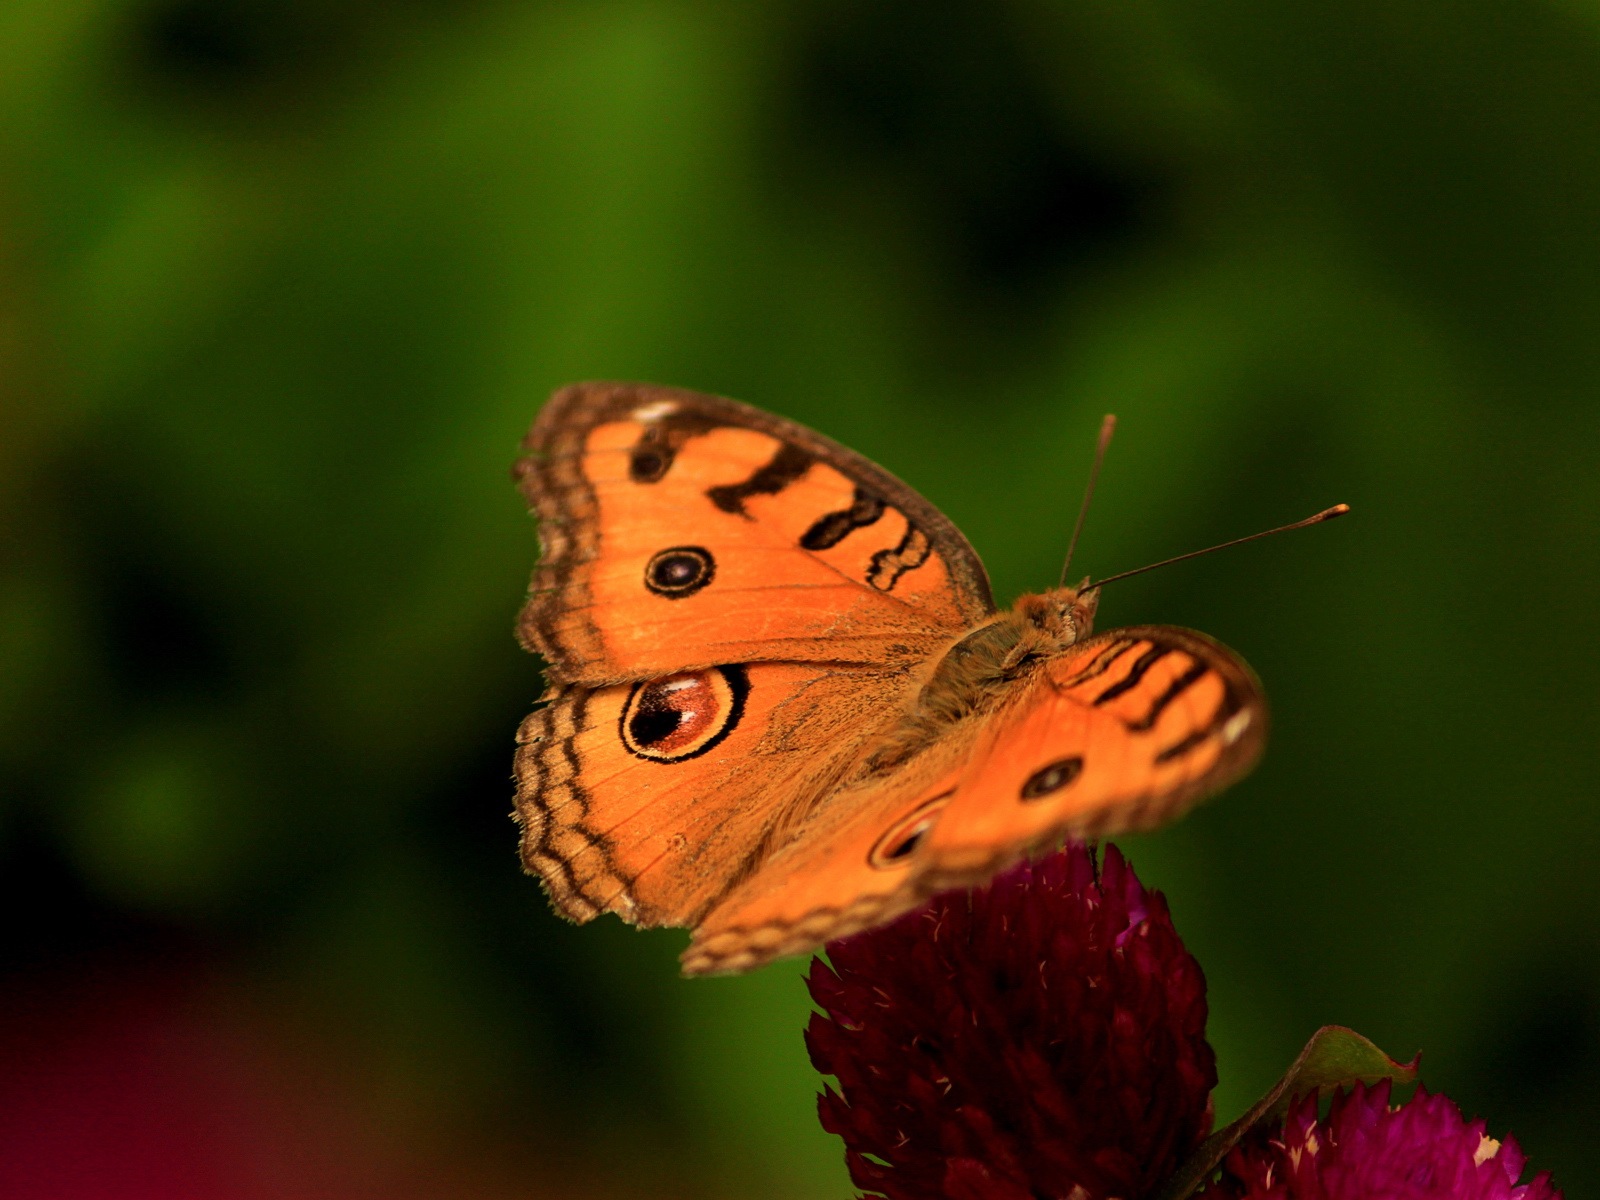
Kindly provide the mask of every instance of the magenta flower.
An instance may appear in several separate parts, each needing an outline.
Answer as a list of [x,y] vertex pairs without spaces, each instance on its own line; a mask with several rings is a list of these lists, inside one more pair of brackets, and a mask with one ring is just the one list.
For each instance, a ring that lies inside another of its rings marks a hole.
[[1092,852],[1076,844],[1036,863],[1019,865],[980,890],[946,894],[890,925],[829,944],[831,967],[815,959],[807,984],[818,1006],[806,1035],[815,1067],[839,1080],[818,1099],[823,1126],[844,1138],[848,1168],[857,1187],[890,1200],[1140,1200],[1165,1180],[1208,1133],[1216,1061],[1205,1037],[1205,977],[1177,936],[1161,894],[1145,890],[1114,846],[1097,872]]
[[1319,1119],[1316,1094],[1309,1094],[1293,1106],[1285,1120],[1259,1127],[1227,1156],[1221,1178],[1196,1195],[1201,1200],[1562,1200],[1546,1172],[1519,1186],[1526,1159],[1513,1138],[1491,1139],[1482,1120],[1466,1121],[1453,1101],[1420,1089],[1409,1102],[1391,1109],[1389,1082],[1372,1086],[1336,1095],[1326,1118]]

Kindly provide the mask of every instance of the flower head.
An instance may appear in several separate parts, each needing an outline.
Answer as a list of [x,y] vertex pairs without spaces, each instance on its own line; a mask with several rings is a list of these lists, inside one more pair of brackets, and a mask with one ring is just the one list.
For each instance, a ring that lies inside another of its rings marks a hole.
[[1199,1193],[1197,1200],[1562,1200],[1546,1172],[1519,1186],[1526,1159],[1514,1139],[1490,1139],[1482,1120],[1466,1121],[1454,1101],[1421,1089],[1405,1104],[1390,1108],[1390,1084],[1386,1081],[1370,1088],[1360,1087],[1336,1096],[1326,1117],[1319,1119],[1315,1093],[1294,1104],[1284,1121],[1258,1128],[1226,1158],[1222,1178]]
[[1204,975],[1179,941],[1161,894],[1145,890],[1114,846],[1098,871],[1091,851],[1075,845],[1035,863],[1022,864],[977,891],[948,893],[895,923],[829,944],[830,967],[815,959],[807,984],[822,1012],[813,1015],[806,1039],[814,1065],[839,1081],[818,1100],[823,1126],[844,1138],[851,1177],[859,1187],[892,1200],[1139,1200],[1168,1177],[1208,1131],[1215,1056],[1204,1038],[1206,1009]]

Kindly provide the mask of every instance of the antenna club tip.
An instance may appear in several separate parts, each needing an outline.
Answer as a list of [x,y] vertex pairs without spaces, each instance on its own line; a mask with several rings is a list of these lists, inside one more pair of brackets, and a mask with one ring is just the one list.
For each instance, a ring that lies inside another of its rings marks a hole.
[[1261,539],[1276,534],[1305,528],[1348,513],[1351,506],[1341,503],[1296,522],[1168,559],[1140,568],[1104,578],[1092,584],[1087,584],[1080,590],[1097,590],[1105,584],[1123,579],[1178,562],[1190,559],[1219,550]]

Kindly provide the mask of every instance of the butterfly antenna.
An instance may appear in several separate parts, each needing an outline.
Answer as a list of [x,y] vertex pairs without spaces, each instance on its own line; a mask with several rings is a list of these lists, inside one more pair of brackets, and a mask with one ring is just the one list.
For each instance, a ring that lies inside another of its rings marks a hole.
[[1074,527],[1060,577],[1058,587],[1065,587],[1069,568],[1087,515],[1103,460],[1116,426],[1115,414],[1106,414],[1102,421],[1090,474]]
[[1083,591],[1098,589],[1108,583],[1144,573],[1155,569],[1276,534],[1300,529],[1345,515],[1350,511],[1349,505],[1341,503],[1299,521],[1229,541],[1200,550],[1190,552],[1096,581],[1086,586]]

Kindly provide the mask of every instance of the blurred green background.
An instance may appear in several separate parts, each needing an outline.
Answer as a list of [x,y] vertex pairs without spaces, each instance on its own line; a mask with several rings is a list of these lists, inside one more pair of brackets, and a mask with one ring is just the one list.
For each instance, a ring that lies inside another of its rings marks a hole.
[[886,464],[955,518],[987,561],[1001,601],[1053,581],[1102,411],[1122,420],[1078,563],[1103,574],[1350,501],[1348,521],[1117,584],[1101,604],[1102,625],[1161,620],[1205,628],[1251,660],[1274,700],[1274,739],[1256,776],[1176,828],[1126,845],[1209,973],[1224,1118],[1268,1085],[1317,1024],[1350,1023],[1399,1056],[1423,1049],[1425,1081],[1517,1137],[1574,1197],[1600,1188],[1600,805],[1595,804],[1600,662],[1600,8],[1575,0],[1361,0],[1336,6],[1174,0],[715,4],[671,1],[11,0],[0,9],[0,768],[0,1149],[7,1196],[846,1196],[840,1148],[815,1125],[799,963],[732,980],[679,981],[680,933],[563,925],[517,868],[509,810],[512,733],[541,685],[510,633],[536,546],[507,474],[518,438],[552,387],[579,378],[640,378],[730,394],[800,419]]

